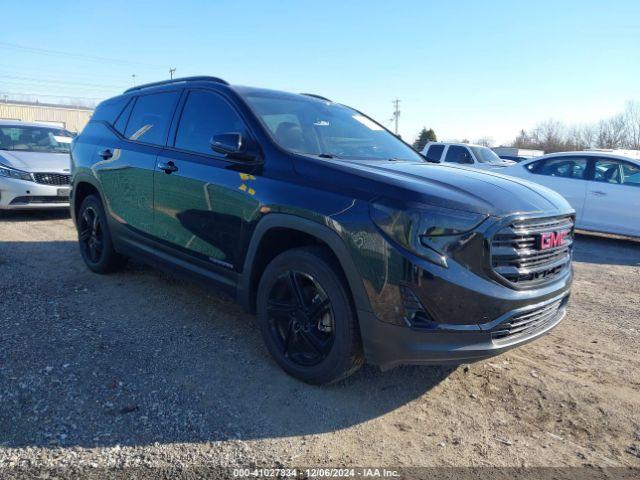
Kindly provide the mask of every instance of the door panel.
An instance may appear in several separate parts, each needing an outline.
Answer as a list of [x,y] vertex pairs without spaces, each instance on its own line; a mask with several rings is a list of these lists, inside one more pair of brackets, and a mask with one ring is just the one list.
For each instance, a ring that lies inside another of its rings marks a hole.
[[[97,158],[94,168],[103,190],[107,210],[115,221],[124,226],[131,227],[142,232],[150,234],[153,229],[153,175],[158,148],[151,146],[134,144],[117,139],[114,134],[114,141],[101,143],[96,149],[94,154]],[[100,156],[101,152],[106,154],[104,158]],[[108,158],[108,152],[113,156]]]
[[204,259],[230,268],[240,266],[241,262],[240,255],[242,226],[245,221],[250,221],[259,207],[258,201],[253,198],[251,184],[254,177],[217,161],[204,161],[196,155],[181,152],[165,151],[158,156],[158,164],[172,162],[178,170],[169,174],[157,167],[155,173],[155,235],[175,247]]
[[640,236],[640,179],[635,175],[640,175],[640,168],[632,164],[610,159],[603,158],[595,160],[594,173],[594,180],[588,182],[587,195],[585,207],[585,228],[601,231],[626,235]]

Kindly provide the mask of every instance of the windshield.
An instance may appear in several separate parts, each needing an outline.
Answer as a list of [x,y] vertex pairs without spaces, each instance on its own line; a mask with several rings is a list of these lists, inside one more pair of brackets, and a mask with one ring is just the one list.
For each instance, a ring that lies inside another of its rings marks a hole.
[[469,146],[470,147],[478,161],[484,163],[502,162],[499,156],[492,150],[486,147]]
[[270,132],[273,138],[281,147],[296,153],[358,160],[400,160],[423,161],[422,157],[409,147],[374,121],[352,109],[338,104],[309,97],[283,96],[265,93],[246,93],[245,99]]
[[9,150],[38,152],[69,153],[70,145],[72,138],[72,134],[65,130],[57,128],[34,126],[8,126],[0,125],[0,150]]

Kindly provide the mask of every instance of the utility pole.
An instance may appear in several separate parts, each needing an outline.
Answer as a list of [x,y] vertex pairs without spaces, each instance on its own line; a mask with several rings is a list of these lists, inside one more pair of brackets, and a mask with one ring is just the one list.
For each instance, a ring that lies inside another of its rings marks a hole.
[[173,79],[173,74],[175,73],[176,69],[177,68],[170,68],[169,71],[170,75],[170,79]]
[[400,114],[399,106],[400,102],[401,101],[397,98],[393,101],[394,107],[393,118],[392,118],[395,122],[395,129],[394,133],[398,136],[398,121]]
[[134,74],[131,75],[132,79],[132,81],[134,88],[136,84],[135,81],[136,75]]

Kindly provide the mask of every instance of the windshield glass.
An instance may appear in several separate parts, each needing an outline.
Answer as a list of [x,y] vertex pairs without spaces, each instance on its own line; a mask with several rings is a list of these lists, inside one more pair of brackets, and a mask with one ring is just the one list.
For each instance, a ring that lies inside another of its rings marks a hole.
[[474,154],[476,158],[479,162],[486,163],[500,162],[502,161],[498,155],[492,150],[486,147],[469,146]]
[[12,126],[0,125],[0,150],[30,151],[37,152],[68,153],[73,135],[69,132],[59,128],[32,126]]
[[374,121],[352,109],[338,104],[313,98],[261,93],[246,93],[245,98],[279,145],[288,150],[297,153],[358,160],[400,160],[423,161],[422,157],[409,147]]

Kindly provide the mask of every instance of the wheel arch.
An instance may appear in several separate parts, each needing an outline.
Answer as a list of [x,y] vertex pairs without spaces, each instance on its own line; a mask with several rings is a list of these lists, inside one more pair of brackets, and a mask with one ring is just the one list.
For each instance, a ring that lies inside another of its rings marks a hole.
[[238,301],[247,310],[254,312],[257,287],[261,274],[269,261],[262,261],[259,256],[269,238],[270,233],[280,230],[299,233],[316,240],[316,242],[327,247],[335,258],[343,273],[350,291],[356,310],[371,311],[371,306],[360,274],[343,240],[335,231],[324,225],[307,219],[285,214],[272,213],[262,218],[258,223],[251,238],[245,259],[244,266],[238,288]]
[[102,202],[102,192],[99,187],[92,177],[86,175],[82,175],[75,178],[73,182],[73,186],[71,194],[71,212],[74,222],[77,217],[78,211],[83,200],[88,196],[92,194],[97,194]]

